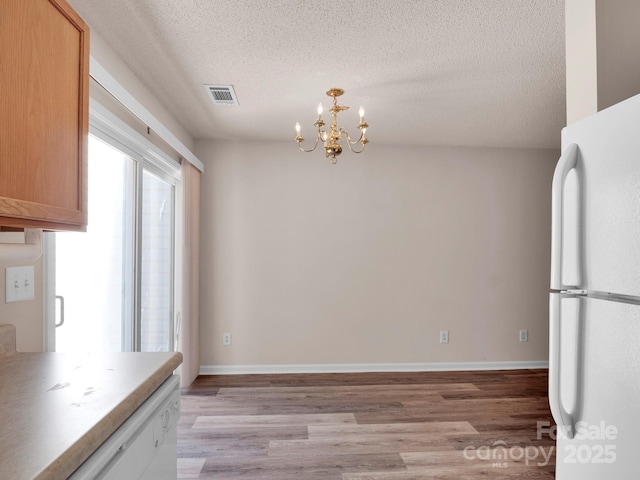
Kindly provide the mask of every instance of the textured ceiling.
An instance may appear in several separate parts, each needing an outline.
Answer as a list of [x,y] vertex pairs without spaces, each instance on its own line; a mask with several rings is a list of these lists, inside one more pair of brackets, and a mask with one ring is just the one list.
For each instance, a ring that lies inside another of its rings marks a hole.
[[[371,143],[390,144],[558,148],[565,114],[564,0],[262,0],[70,0],[71,4],[128,65],[194,138],[293,141],[295,121],[301,122],[304,136],[311,138],[317,103],[330,104],[324,92],[333,86],[346,90],[340,102],[353,108],[339,115],[339,124],[355,131],[358,105],[364,105]],[[202,84],[233,84],[241,106],[218,106],[213,104]]]

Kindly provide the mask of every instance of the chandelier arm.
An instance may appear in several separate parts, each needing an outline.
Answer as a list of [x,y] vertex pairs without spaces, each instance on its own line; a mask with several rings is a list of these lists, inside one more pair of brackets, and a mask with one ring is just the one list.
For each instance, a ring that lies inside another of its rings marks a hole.
[[[367,145],[363,142],[364,136],[365,135],[361,133],[360,137],[356,142],[352,141],[346,129],[342,128],[340,130],[341,135],[342,135],[346,136],[347,144],[350,150],[354,153],[362,153]],[[353,146],[358,144],[362,144],[362,148],[359,150],[354,150]]]
[[298,146],[300,150],[306,153],[309,153],[313,151],[317,148],[319,139],[320,138],[316,137],[315,143],[313,147],[312,148],[308,150],[302,147],[302,141],[298,141]]
[[354,145],[360,142],[362,138],[362,134],[360,137],[356,142],[352,141],[349,134],[347,130],[341,127],[340,130],[341,138],[344,137],[346,137],[347,143],[351,145]]
[[[353,148],[351,143],[348,143],[349,148],[351,152],[358,154],[363,152],[366,146],[365,144],[362,144],[362,148],[360,150],[356,150]],[[357,141],[356,143],[358,143]]]

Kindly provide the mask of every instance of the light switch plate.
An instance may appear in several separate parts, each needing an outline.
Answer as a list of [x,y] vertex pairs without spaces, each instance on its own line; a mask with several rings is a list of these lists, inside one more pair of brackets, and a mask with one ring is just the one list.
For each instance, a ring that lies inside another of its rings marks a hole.
[[5,303],[30,300],[34,300],[35,296],[34,281],[34,266],[22,266],[20,267],[7,267],[5,271],[5,278],[6,282],[5,289]]

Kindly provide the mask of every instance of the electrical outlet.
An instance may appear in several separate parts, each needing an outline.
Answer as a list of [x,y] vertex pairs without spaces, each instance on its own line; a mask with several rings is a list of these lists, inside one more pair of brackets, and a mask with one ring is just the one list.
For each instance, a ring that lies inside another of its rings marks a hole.
[[225,332],[227,333],[223,333],[223,345],[226,346],[230,346],[232,342],[231,339],[231,333]]
[[528,342],[528,330],[524,329],[521,329],[519,332],[519,341],[522,342]]
[[6,282],[5,287],[5,301],[6,303],[30,300],[34,300],[35,296],[34,283],[34,266],[23,266],[21,267],[7,267],[5,271],[5,278]]
[[443,344],[449,343],[449,331],[443,330],[445,331],[440,331],[440,343]]

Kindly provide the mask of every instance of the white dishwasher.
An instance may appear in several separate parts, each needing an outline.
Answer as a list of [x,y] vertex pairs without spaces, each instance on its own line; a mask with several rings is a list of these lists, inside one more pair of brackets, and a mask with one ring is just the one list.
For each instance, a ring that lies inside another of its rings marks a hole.
[[177,423],[180,413],[179,375],[171,375],[70,477],[71,480],[177,480]]

